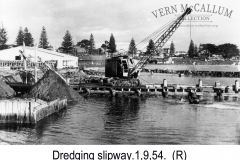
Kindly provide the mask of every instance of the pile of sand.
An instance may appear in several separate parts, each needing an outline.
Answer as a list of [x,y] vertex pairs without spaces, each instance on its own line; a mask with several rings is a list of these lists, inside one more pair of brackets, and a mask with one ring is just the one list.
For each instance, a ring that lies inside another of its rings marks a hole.
[[3,81],[0,79],[0,98],[6,98],[13,97],[15,95],[15,91],[8,85]]
[[29,93],[30,97],[36,97],[43,100],[48,101],[54,100],[58,98],[61,98],[66,96],[67,99],[71,101],[76,101],[82,98],[81,97],[81,96],[69,86],[66,83],[60,76],[53,71],[52,70],[48,70],[38,82],[30,89]]

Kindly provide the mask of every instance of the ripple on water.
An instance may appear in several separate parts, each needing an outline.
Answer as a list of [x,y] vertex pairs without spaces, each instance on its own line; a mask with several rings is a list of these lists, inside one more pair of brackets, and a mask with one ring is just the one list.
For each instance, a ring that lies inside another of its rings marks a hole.
[[0,128],[0,144],[239,144],[240,140],[240,119],[239,106],[238,102],[224,101],[226,102],[217,102],[212,104],[200,105],[191,105],[187,103],[177,104],[176,100],[157,98],[142,98],[120,97],[116,98],[102,97],[90,97],[81,102],[68,107],[68,109],[54,115],[50,116],[42,121],[34,127],[17,127],[13,129],[5,128]]

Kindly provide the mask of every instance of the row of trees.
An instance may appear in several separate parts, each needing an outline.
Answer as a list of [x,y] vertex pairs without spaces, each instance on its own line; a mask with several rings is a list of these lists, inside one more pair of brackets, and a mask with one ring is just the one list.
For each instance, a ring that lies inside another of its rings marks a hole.
[[[34,40],[31,33],[29,31],[27,27],[23,30],[22,27],[20,27],[15,41],[14,47],[21,46],[23,45],[23,41],[24,42],[26,46],[33,46],[34,44]],[[49,44],[46,31],[46,28],[43,26],[41,33],[39,42],[38,47],[41,48],[47,49],[52,46],[49,45]],[[6,44],[8,40],[7,33],[6,29],[2,26],[0,28],[0,50],[8,48],[10,46],[6,45]]]
[[[190,58],[202,56],[200,57],[210,57],[213,55],[220,55],[224,58],[230,58],[235,56],[239,56],[239,51],[238,47],[234,44],[227,43],[219,45],[211,44],[200,44],[198,49],[197,45],[194,45],[194,43],[191,39],[188,51],[188,55]],[[16,46],[21,46],[24,42],[26,46],[34,46],[34,40],[31,33],[29,32],[27,26],[24,30],[20,26],[15,42]],[[71,35],[69,31],[67,30],[64,37],[63,36],[63,41],[60,48],[62,52],[70,54],[74,54],[74,43]],[[89,40],[85,39],[77,43],[76,45],[85,48],[88,54],[93,54],[95,49],[95,42],[92,33]],[[113,53],[117,51],[117,48],[114,36],[111,34],[109,42],[105,40],[105,42],[101,47],[105,52]],[[46,28],[43,25],[40,37],[38,47],[41,48],[47,49],[50,47],[47,36]],[[8,40],[7,33],[6,29],[4,28],[2,23],[0,30],[0,50],[8,48],[6,44]],[[128,54],[131,55],[135,55],[137,52],[137,50],[134,39],[132,38],[129,45]],[[149,43],[145,54],[148,55],[156,50],[154,44],[153,40],[149,40]],[[170,47],[170,57],[175,53],[175,47],[172,41]]]
[[33,46],[34,44],[34,39],[32,37],[31,33],[29,32],[27,26],[24,30],[23,32],[22,28],[21,26],[18,32],[18,34],[16,38],[16,46],[21,46],[23,45],[23,41],[24,42],[26,46]]
[[[23,30],[22,27],[20,27],[16,38],[14,47],[18,46],[22,46],[24,41],[26,46],[33,46],[34,44],[34,40],[31,33],[29,31],[27,27]],[[67,30],[64,37],[63,36],[63,41],[60,48],[64,53],[73,54],[74,52],[74,43],[71,35],[69,31]],[[76,45],[81,47],[85,49],[89,54],[93,54],[93,53],[95,49],[95,43],[93,35],[91,34],[89,40],[85,39],[77,43]],[[111,34],[109,42],[105,40],[105,44],[102,44],[101,48],[106,51],[110,53],[113,53],[117,51],[117,48],[114,36]],[[47,49],[50,47],[47,36],[46,28],[43,25],[39,41],[38,47],[40,48]],[[2,25],[0,29],[0,50],[8,48],[6,44],[8,39],[6,30]],[[132,55],[136,54],[137,50],[134,39],[132,37],[129,47],[129,54],[133,54]]]
[[[34,44],[34,40],[31,33],[29,31],[27,27],[23,30],[22,27],[20,27],[16,38],[14,47],[18,46],[22,46],[24,41],[26,46],[33,46]],[[71,35],[69,31],[67,30],[63,38],[63,43],[62,41],[61,47],[59,47],[64,53],[73,54],[74,52],[74,43]],[[86,49],[85,50],[90,54],[94,54],[93,53],[95,49],[95,43],[93,35],[91,33],[90,38],[90,40],[85,39],[77,43],[76,45]],[[117,49],[114,36],[111,34],[109,42],[105,40],[105,44],[102,44],[101,48],[106,51],[112,53],[116,52],[118,50]],[[38,47],[40,48],[47,49],[50,47],[47,36],[46,28],[43,25],[39,41]],[[2,25],[0,29],[0,50],[8,48],[6,44],[8,39],[6,30]],[[136,53],[136,49],[134,39],[132,38],[129,48],[129,52],[130,54],[134,54]]]
[[[218,45],[212,44],[200,44],[198,49],[197,45],[194,45],[193,39],[192,41],[191,39],[188,51],[188,57],[192,58],[197,57],[204,58],[208,57],[212,57],[214,55],[221,55],[224,59],[228,59],[233,57],[235,56],[239,56],[240,54],[240,52],[237,46],[238,45],[227,43]],[[156,51],[156,49],[152,40],[150,40],[145,54],[148,55]],[[175,52],[175,46],[173,42],[171,42],[170,47],[170,56],[173,56]]]
[[218,45],[212,44],[206,43],[208,44],[200,44],[198,49],[197,45],[194,45],[194,41],[193,43],[192,39],[189,46],[188,55],[190,58],[197,57],[212,57],[214,55],[221,55],[224,59],[228,59],[233,57],[235,56],[239,56],[240,54],[239,54],[240,52],[237,46],[237,45],[229,43],[222,44]]

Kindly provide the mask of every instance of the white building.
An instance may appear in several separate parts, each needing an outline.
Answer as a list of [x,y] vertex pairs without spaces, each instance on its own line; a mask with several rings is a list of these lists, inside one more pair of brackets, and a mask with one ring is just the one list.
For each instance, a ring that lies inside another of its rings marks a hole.
[[182,55],[186,55],[188,53],[184,51],[177,51],[173,54],[177,56]]
[[[47,61],[48,62],[54,61],[56,62],[56,66],[58,69],[68,67],[78,67],[78,57],[73,56],[57,52],[44,49],[40,48],[38,48],[36,53],[37,57],[40,57],[43,62]],[[18,46],[20,47],[11,48],[3,50],[0,51],[0,60],[3,61],[22,61],[23,59],[23,55],[19,52],[24,50],[22,46]],[[27,57],[34,62],[35,60],[35,47],[25,47],[25,53],[26,57]],[[38,61],[38,58],[37,59]]]

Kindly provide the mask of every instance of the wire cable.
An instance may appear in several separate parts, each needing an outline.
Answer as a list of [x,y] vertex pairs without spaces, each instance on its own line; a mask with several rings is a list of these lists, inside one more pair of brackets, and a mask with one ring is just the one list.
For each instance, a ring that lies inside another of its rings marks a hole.
[[165,31],[166,31],[166,30],[169,26],[170,24],[176,20],[178,20],[176,19],[180,17],[175,17],[172,19],[166,24],[160,28],[155,31],[140,42],[136,45],[136,47],[138,46],[140,48],[144,45],[149,42],[149,40],[154,38],[155,39],[159,36]]
[[168,28],[168,25],[174,21],[175,21],[176,17],[173,18],[173,19],[163,26],[154,32],[139,43],[135,46],[142,45],[144,43],[148,42],[149,40],[157,35],[159,35],[159,33],[163,32],[163,29],[164,31],[167,26]]

